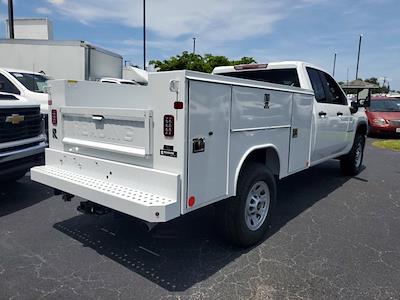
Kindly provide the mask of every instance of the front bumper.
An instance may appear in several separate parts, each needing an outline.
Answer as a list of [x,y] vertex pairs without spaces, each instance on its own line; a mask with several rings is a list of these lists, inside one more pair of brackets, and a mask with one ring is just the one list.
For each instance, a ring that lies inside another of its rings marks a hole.
[[42,142],[24,145],[15,146],[11,148],[1,149],[0,154],[0,177],[5,178],[13,174],[22,172],[27,171],[32,167],[44,164],[44,152],[47,145],[44,141]]
[[390,126],[376,126],[372,125],[369,127],[370,133],[377,134],[400,134],[400,127]]
[[101,159],[54,150],[46,148],[46,166],[31,168],[31,179],[54,188],[83,198],[104,206],[130,215],[149,222],[165,222],[180,215],[180,175],[172,173]]

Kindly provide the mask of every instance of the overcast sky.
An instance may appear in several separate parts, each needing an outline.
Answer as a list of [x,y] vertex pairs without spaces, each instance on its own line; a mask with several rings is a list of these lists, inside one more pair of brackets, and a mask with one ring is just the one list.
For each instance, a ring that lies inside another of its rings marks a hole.
[[[265,62],[283,60],[305,60],[324,67],[328,71],[332,72],[334,52],[337,52],[336,79],[345,81],[349,69],[349,80],[354,79],[359,35],[363,33],[363,40],[359,76],[363,78],[374,76],[380,78],[387,77],[392,88],[400,90],[400,0],[212,0],[147,0],[148,59],[164,59],[192,48],[192,37],[197,37],[196,52],[201,54],[208,53],[236,58],[244,56],[254,56],[258,62]],[[54,22],[55,39],[85,40],[121,54],[128,60],[135,64],[142,65],[142,0],[15,0],[15,17],[46,17]],[[6,0],[1,0],[0,13],[1,25],[0,38],[5,37],[5,20],[7,12]]]

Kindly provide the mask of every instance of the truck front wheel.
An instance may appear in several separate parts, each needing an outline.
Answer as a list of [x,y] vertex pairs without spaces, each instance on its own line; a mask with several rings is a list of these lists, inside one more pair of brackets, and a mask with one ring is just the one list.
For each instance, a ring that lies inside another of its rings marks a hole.
[[353,176],[359,174],[362,168],[362,164],[363,160],[365,144],[365,136],[359,133],[358,132],[355,136],[354,142],[352,148],[348,154],[344,156],[340,159],[340,163],[341,169],[344,174]]
[[241,172],[238,182],[237,195],[225,201],[220,208],[220,214],[223,232],[228,239],[233,243],[242,247],[248,247],[260,241],[268,231],[271,219],[272,212],[276,203],[276,182],[273,175],[265,165],[258,163],[248,163]]

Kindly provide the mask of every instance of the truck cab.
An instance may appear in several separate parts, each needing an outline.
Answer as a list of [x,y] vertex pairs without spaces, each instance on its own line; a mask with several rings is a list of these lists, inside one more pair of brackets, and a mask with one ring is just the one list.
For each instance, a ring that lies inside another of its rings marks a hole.
[[18,95],[4,93],[0,93],[0,182],[9,181],[13,181],[25,175],[31,167],[44,164],[44,152],[47,145],[46,136],[44,133],[44,120],[40,112],[40,106],[32,100],[29,100]]
[[0,92],[8,93],[18,95],[25,98],[30,100],[35,101],[40,105],[40,109],[42,114],[48,114],[48,95],[45,88],[47,86],[47,82],[50,78],[45,75],[41,73],[33,72],[24,70],[20,70],[4,68],[0,68]]

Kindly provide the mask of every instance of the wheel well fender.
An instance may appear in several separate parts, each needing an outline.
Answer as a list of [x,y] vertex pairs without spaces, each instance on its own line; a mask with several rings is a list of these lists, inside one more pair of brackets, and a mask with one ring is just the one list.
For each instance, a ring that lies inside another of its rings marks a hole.
[[244,166],[249,162],[259,162],[267,166],[273,174],[277,177],[279,177],[281,172],[280,167],[280,163],[281,159],[279,155],[279,152],[276,146],[272,144],[268,144],[266,145],[260,145],[250,148],[245,152],[240,160],[236,169],[234,180],[234,193],[236,194],[237,189],[237,185],[240,173]]
[[368,130],[368,126],[366,122],[360,122],[357,126],[356,133],[360,133],[364,135],[364,136],[367,135]]

